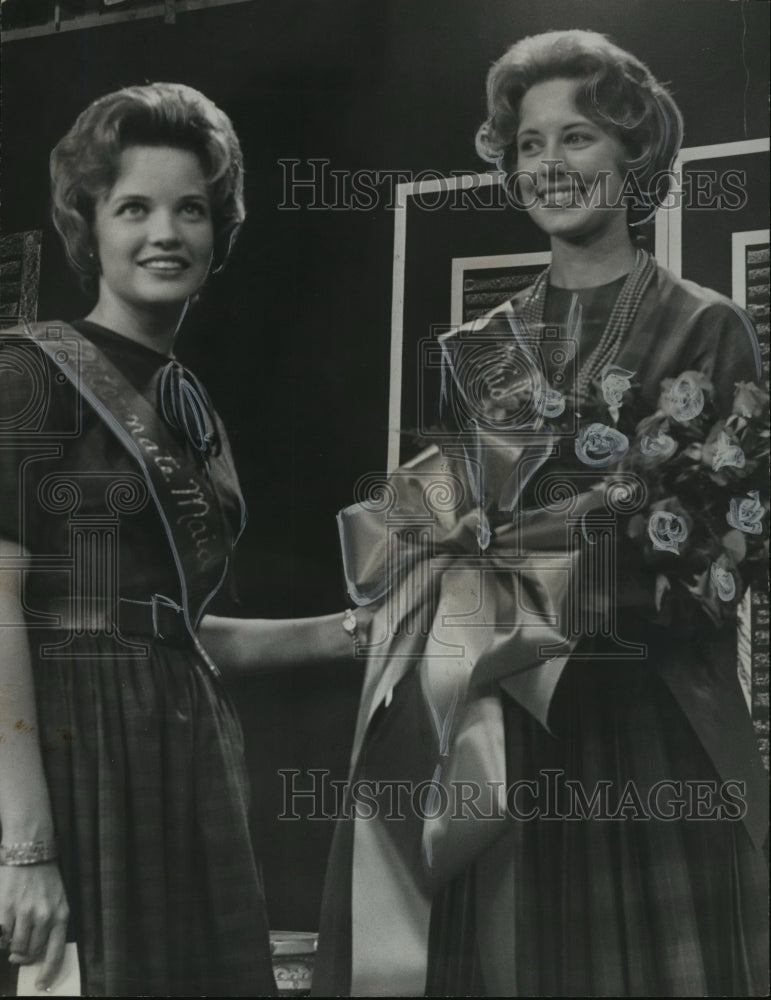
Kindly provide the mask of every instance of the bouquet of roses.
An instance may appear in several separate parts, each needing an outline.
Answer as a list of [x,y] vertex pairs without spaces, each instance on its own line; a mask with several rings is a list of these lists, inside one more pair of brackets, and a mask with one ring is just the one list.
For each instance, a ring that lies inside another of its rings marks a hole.
[[718,419],[712,384],[704,374],[692,370],[662,382],[656,411],[643,417],[631,383],[635,374],[609,364],[580,407],[580,426],[574,445],[577,460],[610,476],[619,471],[636,473],[646,486],[644,505],[625,520],[625,537],[637,548],[650,575],[654,608],[663,619],[670,618],[673,606],[698,605],[717,625],[732,619],[746,586],[765,586],[768,552],[769,394],[751,382],[737,383],[731,416]]
[[507,338],[503,344],[496,340],[458,344],[446,357],[447,372],[443,369],[442,395],[455,391],[461,415],[472,407],[473,422],[459,421],[460,429],[475,428],[479,445],[466,455],[466,467],[485,466],[479,498],[491,522],[511,517],[513,508],[507,490],[516,479],[518,508],[542,507],[535,470],[521,482],[509,474],[528,432],[560,439],[559,455],[543,469],[550,479],[557,471],[567,478],[579,471],[581,487],[618,495],[615,487],[625,481],[618,473],[633,474],[640,488],[621,523],[619,563],[628,556],[643,573],[630,576],[629,596],[641,582],[646,593],[640,596],[657,622],[692,621],[702,611],[717,625],[731,621],[747,586],[766,586],[768,535],[769,393],[752,382],[737,383],[730,416],[722,418],[711,380],[699,371],[686,371],[661,383],[657,402],[634,385],[635,373],[609,363],[595,381],[582,389],[579,403],[548,383],[540,365],[529,363],[520,344]]

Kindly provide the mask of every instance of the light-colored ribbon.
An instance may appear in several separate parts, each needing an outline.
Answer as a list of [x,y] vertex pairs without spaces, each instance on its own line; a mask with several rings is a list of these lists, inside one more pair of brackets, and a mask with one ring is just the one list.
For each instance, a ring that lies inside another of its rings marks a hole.
[[[444,343],[443,398],[455,391],[465,428],[384,478],[364,481],[359,503],[340,512],[338,519],[349,594],[360,606],[380,601],[368,637],[366,670],[351,759],[351,779],[366,777],[368,731],[377,710],[389,706],[394,689],[410,670],[416,669],[424,707],[436,738],[436,759],[426,778],[421,844],[405,843],[406,830],[382,817],[356,821],[353,840],[352,995],[422,995],[424,985],[431,892],[474,860],[500,835],[506,812],[506,765],[501,691],[515,699],[547,728],[549,707],[559,679],[583,629],[575,613],[607,614],[600,573],[589,573],[593,560],[584,558],[598,514],[606,529],[611,520],[605,490],[597,488],[597,473],[555,478],[540,509],[521,511],[521,496],[531,478],[557,450],[546,422],[520,399],[520,381],[537,390],[537,366],[513,317],[505,317],[512,335],[490,337],[490,350],[503,354],[476,377],[482,355],[465,358],[461,344]],[[394,770],[410,748],[393,746]],[[422,870],[406,860],[423,854]],[[474,809],[464,811],[464,797],[474,798]]]
[[[473,783],[483,792],[476,804],[486,815],[504,816],[506,780],[500,690],[507,692],[548,728],[548,710],[557,682],[579,636],[568,634],[569,606],[579,584],[580,546],[576,545],[563,506],[537,511],[493,529],[486,548],[480,549],[478,510],[463,491],[462,464],[432,448],[390,477],[375,501],[364,502],[340,512],[339,523],[350,592],[359,603],[386,598],[376,612],[371,629],[367,667],[352,754],[352,776],[366,743],[367,730],[374,714],[409,670],[417,668],[426,710],[436,729],[437,761],[432,775],[438,790],[425,809],[438,815],[424,823],[424,856],[430,881],[442,881],[463,866],[501,830],[499,822],[453,818],[460,782]],[[570,509],[572,523],[605,509],[602,491],[591,490],[573,497]],[[598,609],[603,605],[602,595],[594,595]],[[583,589],[581,606],[590,604]],[[523,448],[511,460],[522,461]],[[448,794],[450,808],[441,809]]]

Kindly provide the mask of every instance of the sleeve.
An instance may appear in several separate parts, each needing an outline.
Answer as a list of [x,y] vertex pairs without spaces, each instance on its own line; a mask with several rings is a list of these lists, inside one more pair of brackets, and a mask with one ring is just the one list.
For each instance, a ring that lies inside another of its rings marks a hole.
[[58,381],[52,364],[34,341],[11,330],[0,333],[0,536],[13,541],[20,541],[23,517],[26,545],[35,538],[37,514],[37,483],[48,458],[54,458],[61,450],[65,441],[72,436],[77,423],[74,390]]
[[731,412],[737,382],[754,382],[760,386],[763,375],[759,342],[753,325],[746,313],[728,299],[720,299],[702,310],[697,317],[692,331],[689,346],[694,356],[693,367],[705,373],[714,385],[718,412],[725,415]]

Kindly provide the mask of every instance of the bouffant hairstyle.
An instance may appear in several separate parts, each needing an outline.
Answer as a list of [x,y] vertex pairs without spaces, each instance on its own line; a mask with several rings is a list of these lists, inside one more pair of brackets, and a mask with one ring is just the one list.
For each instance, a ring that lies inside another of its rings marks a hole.
[[122,150],[134,146],[167,146],[193,152],[198,156],[210,193],[214,234],[214,269],[218,270],[224,265],[245,215],[243,192],[243,159],[240,145],[229,117],[200,92],[186,85],[171,83],[154,83],[124,88],[99,98],[81,113],[71,128],[51,152],[50,165],[53,221],[64,242],[69,261],[82,276],[86,285],[94,283],[98,270],[92,231],[96,199],[111,188],[117,179]]
[[629,223],[636,226],[652,216],[669,190],[671,167],[681,145],[683,131],[681,114],[671,95],[642,62],[599,33],[579,29],[549,32],[524,38],[512,46],[490,69],[487,80],[488,117],[478,130],[476,143],[478,154],[508,174],[516,170],[517,152],[516,139],[521,101],[526,92],[537,83],[560,78],[577,80],[575,103],[587,118],[619,139],[628,153],[627,170],[634,178],[635,193],[640,192],[630,208]]

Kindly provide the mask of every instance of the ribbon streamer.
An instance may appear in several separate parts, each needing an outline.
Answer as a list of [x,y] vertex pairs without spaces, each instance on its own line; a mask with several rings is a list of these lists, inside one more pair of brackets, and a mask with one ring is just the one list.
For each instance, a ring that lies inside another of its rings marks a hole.
[[159,385],[159,403],[162,417],[170,427],[181,432],[196,451],[205,456],[218,453],[220,448],[219,436],[205,389],[195,375],[177,361],[172,359],[166,366],[161,374]]

